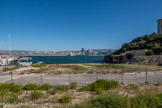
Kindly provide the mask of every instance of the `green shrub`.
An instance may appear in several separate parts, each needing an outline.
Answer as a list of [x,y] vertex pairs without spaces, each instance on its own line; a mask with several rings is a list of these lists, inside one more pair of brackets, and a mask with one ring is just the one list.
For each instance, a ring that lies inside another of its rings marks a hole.
[[7,91],[9,90],[0,90],[0,102],[4,102],[9,92]]
[[148,92],[143,94],[138,94],[134,97],[130,99],[132,108],[162,108],[162,92],[161,94],[152,92]]
[[88,69],[88,68],[81,66],[77,66],[73,68],[73,70],[80,71],[87,71]]
[[78,104],[75,104],[75,105],[68,108],[93,108],[89,102],[87,101],[85,101]]
[[91,100],[90,102],[92,106],[92,108],[130,108],[130,105],[128,97],[123,95],[119,95],[118,93],[106,93],[104,94],[99,96],[95,99]]
[[58,85],[57,84],[56,89],[62,91],[67,91],[68,89],[69,88],[65,85]]
[[32,93],[31,91],[31,98],[33,99],[37,99],[41,98],[44,94],[41,92],[37,91],[33,91]]
[[72,97],[68,95],[66,95],[62,96],[62,98],[60,100],[61,103],[70,103],[72,101]]
[[103,88],[98,88],[95,90],[97,94],[102,94],[104,92]]
[[0,93],[0,102],[9,103],[15,103],[19,101],[18,96],[16,93],[10,92],[6,90],[1,90]]
[[39,89],[42,90],[48,90],[52,87],[48,84],[44,84],[40,86]]
[[81,89],[81,90],[92,91],[97,91],[99,88],[105,90],[116,88],[120,86],[119,82],[118,81],[110,80],[98,79],[100,80],[95,81],[97,82],[92,83],[87,86],[83,86]]
[[91,90],[90,86],[83,86],[79,89],[82,91],[87,91]]
[[87,101],[86,101],[83,103],[77,104],[73,106],[68,107],[71,108],[162,108],[162,93],[148,92],[147,92],[143,94],[141,93],[138,94],[134,97],[130,97],[123,95],[122,95],[118,93],[105,93],[91,100]]
[[127,53],[126,56],[128,60],[132,59],[133,55],[134,54]]
[[5,84],[0,84],[0,90],[8,90],[13,92],[17,92],[16,93],[22,90],[22,86],[20,85],[19,85],[12,83],[3,83]]
[[149,56],[153,54],[149,51],[146,51],[145,54],[145,56]]
[[10,69],[8,68],[4,68],[3,71],[4,72],[10,71]]
[[56,88],[55,90],[54,88],[51,93],[54,94],[58,93],[57,92]]
[[77,83],[75,82],[73,83],[71,83],[70,87],[71,89],[75,89],[77,87]]
[[6,103],[14,103],[19,101],[18,96],[16,93],[9,93],[6,99]]
[[38,89],[38,85],[30,83],[26,85],[22,88],[25,90],[37,90]]
[[155,55],[160,55],[158,54],[162,53],[162,48],[160,47],[156,47],[158,48],[154,48],[153,51]]

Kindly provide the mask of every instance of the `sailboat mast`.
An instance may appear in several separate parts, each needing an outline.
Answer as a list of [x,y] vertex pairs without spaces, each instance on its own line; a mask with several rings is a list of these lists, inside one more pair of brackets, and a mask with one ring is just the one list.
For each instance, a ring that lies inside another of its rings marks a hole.
[[9,55],[11,55],[11,44],[10,37],[10,33],[9,35]]
[[1,39],[1,52],[3,55],[3,41]]

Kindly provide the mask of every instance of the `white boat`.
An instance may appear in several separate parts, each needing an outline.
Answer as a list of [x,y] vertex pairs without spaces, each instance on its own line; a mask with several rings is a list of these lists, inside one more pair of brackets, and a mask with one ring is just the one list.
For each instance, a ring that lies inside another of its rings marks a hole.
[[10,56],[0,56],[0,64],[1,66],[6,65],[10,65],[12,62],[13,61],[15,60],[14,57]]

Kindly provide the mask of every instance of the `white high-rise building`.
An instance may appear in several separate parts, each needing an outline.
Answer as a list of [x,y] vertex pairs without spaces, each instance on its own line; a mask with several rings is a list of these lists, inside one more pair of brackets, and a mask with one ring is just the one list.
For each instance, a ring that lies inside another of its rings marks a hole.
[[157,20],[158,26],[157,24],[158,28],[158,32],[157,30],[158,34],[162,34],[162,19],[158,19],[160,20]]

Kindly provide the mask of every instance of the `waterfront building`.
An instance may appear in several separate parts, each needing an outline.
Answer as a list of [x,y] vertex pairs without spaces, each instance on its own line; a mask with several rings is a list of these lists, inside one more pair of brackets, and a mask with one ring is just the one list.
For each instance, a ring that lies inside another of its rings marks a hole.
[[158,32],[157,30],[158,34],[162,34],[162,19],[158,19],[160,20],[157,20],[157,24],[158,22],[157,26]]

